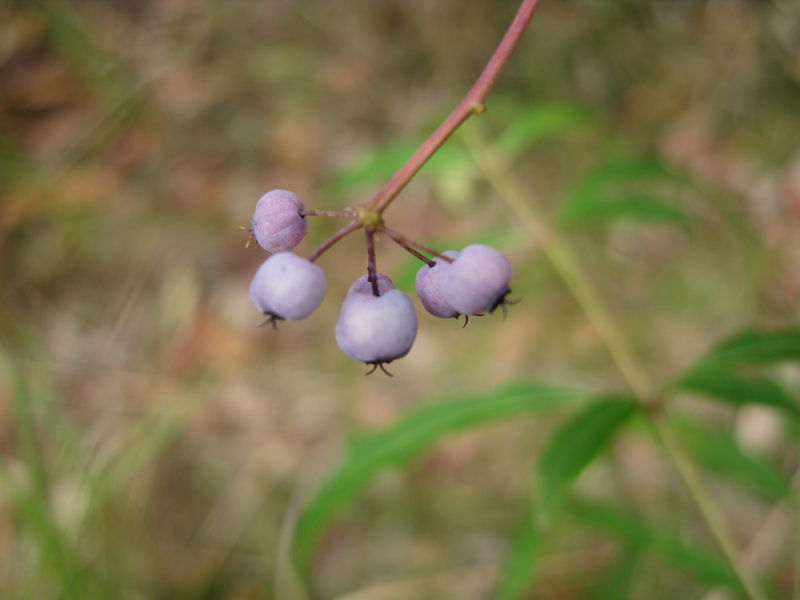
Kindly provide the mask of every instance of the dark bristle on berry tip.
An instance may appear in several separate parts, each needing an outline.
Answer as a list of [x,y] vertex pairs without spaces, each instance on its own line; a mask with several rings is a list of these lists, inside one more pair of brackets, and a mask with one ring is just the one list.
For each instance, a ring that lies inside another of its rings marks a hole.
[[272,326],[273,330],[278,330],[277,323],[279,321],[284,321],[284,318],[272,313],[266,312],[263,314],[268,318],[262,323],[261,323],[260,327],[264,327],[268,325]]
[[393,378],[393,374],[386,369],[384,365],[389,363],[393,361],[376,361],[372,362],[364,363],[373,367],[369,371],[365,373],[365,376],[372,375],[378,368],[386,375]]

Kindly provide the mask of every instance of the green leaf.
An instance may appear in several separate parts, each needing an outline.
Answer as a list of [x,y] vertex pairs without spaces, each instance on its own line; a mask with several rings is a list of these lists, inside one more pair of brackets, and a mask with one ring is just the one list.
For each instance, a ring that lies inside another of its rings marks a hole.
[[531,577],[538,555],[541,538],[539,528],[528,515],[517,527],[499,575],[496,592],[493,597],[499,600],[512,600],[524,596],[530,584]]
[[685,213],[677,207],[657,198],[644,195],[631,195],[613,199],[585,196],[573,196],[559,206],[558,218],[562,224],[569,224],[590,223],[623,219],[647,222],[658,222],[684,224],[687,220]]
[[[414,153],[422,143],[418,140],[411,141],[407,140],[387,147],[379,151],[365,154],[337,172],[328,182],[328,191],[335,195],[345,195],[365,186],[382,184],[398,171]],[[465,149],[456,144],[450,143],[441,147],[421,169],[420,174],[429,176],[435,174],[470,168],[472,164]]]
[[[559,204],[558,219],[564,224],[577,224],[619,219],[676,224],[683,224],[688,220],[683,210],[662,198],[665,184],[673,185],[684,180],[664,167],[660,162],[650,159],[623,160],[615,159],[604,164],[581,179]],[[653,184],[658,184],[659,188],[652,189]]]
[[591,118],[588,112],[577,107],[560,104],[534,106],[519,117],[509,126],[498,139],[497,144],[498,149],[508,157],[517,156],[533,144],[546,137],[582,127],[591,122]]
[[666,391],[673,391],[677,390],[688,391],[711,397],[737,406],[754,403],[778,408],[796,420],[800,422],[800,407],[786,393],[782,388],[768,378],[757,376],[745,377],[723,366],[712,364],[703,363],[671,384]]
[[671,530],[660,529],[646,523],[636,516],[608,504],[592,501],[570,499],[566,504],[569,514],[590,525],[603,529],[629,543],[644,546],[654,551],[684,571],[692,575],[702,582],[709,585],[725,585],[738,589],[737,580],[725,563],[718,560],[714,554],[696,542],[686,542]]
[[535,568],[542,528],[555,501],[580,473],[606,446],[614,434],[637,410],[638,404],[632,399],[625,397],[605,397],[588,406],[561,426],[552,437],[543,451],[538,466],[537,500],[534,506],[535,515],[526,519],[518,528],[512,545],[506,556],[498,584],[498,597],[505,599],[522,598],[527,590]]
[[624,548],[616,563],[609,569],[606,577],[599,584],[589,597],[592,600],[618,600],[629,597],[631,584],[635,576],[643,554],[643,545],[636,543],[631,543]]
[[413,153],[418,145],[416,142],[406,141],[385,148],[380,151],[366,154],[355,160],[351,164],[337,172],[328,183],[328,190],[335,195],[342,195],[350,192],[362,186],[387,179],[396,172]]
[[636,401],[626,397],[608,397],[600,400],[587,407],[569,420],[556,431],[543,451],[538,465],[536,510],[540,518],[546,518],[554,502],[592,460],[602,452],[614,434],[636,411],[638,407]]
[[755,492],[772,501],[781,501],[791,494],[791,484],[788,478],[775,466],[767,460],[745,453],[731,434],[707,424],[687,419],[677,419],[673,417],[671,422],[681,436],[687,448],[699,464],[708,470],[743,484]]
[[299,517],[294,539],[293,554],[296,562],[302,571],[307,567],[314,547],[327,526],[340,510],[352,502],[367,482],[381,470],[404,462],[448,434],[486,423],[525,414],[550,411],[585,401],[585,393],[569,389],[557,388],[534,383],[516,383],[504,387],[492,393],[462,397],[421,407],[411,412],[394,425],[377,433],[360,436],[337,471],[327,480]]
[[789,361],[800,361],[800,329],[788,329],[783,331],[767,332],[748,331],[737,334],[716,345],[702,360],[702,364],[726,364],[731,365],[754,364],[771,364]]
[[613,185],[632,183],[640,184],[646,181],[683,183],[686,179],[679,174],[665,167],[660,161],[650,158],[622,159],[616,158],[608,161],[587,175],[583,177],[575,188],[574,193],[578,195],[592,195],[602,189],[607,189]]

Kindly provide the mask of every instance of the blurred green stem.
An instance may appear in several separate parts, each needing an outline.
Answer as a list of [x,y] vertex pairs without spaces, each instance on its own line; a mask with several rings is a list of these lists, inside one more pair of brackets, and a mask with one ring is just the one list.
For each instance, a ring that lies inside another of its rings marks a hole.
[[643,407],[643,413],[670,462],[682,480],[689,495],[739,581],[743,590],[751,600],[762,600],[763,596],[753,577],[738,558],[732,539],[722,515],[701,483],[696,470],[673,435],[664,412],[661,400],[650,378],[634,353],[630,345],[582,268],[572,248],[554,227],[537,210],[538,203],[521,183],[503,156],[492,148],[477,125],[460,131],[465,146],[483,175],[515,213],[523,225],[533,234],[545,255],[571,292],[604,343],[628,385]]

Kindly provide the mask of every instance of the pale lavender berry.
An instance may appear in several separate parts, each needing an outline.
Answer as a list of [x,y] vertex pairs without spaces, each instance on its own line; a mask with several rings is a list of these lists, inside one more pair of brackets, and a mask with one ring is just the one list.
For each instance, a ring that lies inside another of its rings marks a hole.
[[324,296],[327,285],[325,274],[320,267],[297,255],[289,252],[279,252],[271,256],[261,264],[251,283],[250,296],[253,303],[263,314],[268,315],[274,327],[276,320],[298,320],[309,316],[320,304]]
[[371,285],[363,286],[357,281],[344,301],[335,330],[337,345],[351,358],[372,365],[385,371],[383,365],[404,356],[409,352],[417,333],[417,316],[412,302],[408,295],[398,289],[389,289],[378,296],[373,295]]
[[503,254],[490,246],[475,244],[464,248],[457,257],[442,274],[439,281],[443,297],[457,312],[467,315],[474,315],[490,312],[503,303],[510,290],[511,265]]
[[258,200],[251,222],[252,232],[258,243],[266,250],[273,253],[292,249],[305,237],[307,230],[307,218],[301,215],[305,208],[303,202],[295,193],[285,190],[277,189],[266,193]]
[[[442,274],[450,267],[450,263],[438,257],[432,266],[426,265],[422,266],[416,276],[416,289],[419,297],[424,307],[430,314],[442,318],[454,318],[461,314],[444,298],[441,288],[440,282]],[[450,250],[442,253],[446,257],[454,259],[459,255],[457,251]]]
[[[355,293],[367,293],[372,294],[373,290],[372,285],[368,278],[368,275],[362,275],[348,288],[347,297]],[[387,275],[377,274],[377,277],[379,296],[390,290],[396,288],[393,282]]]

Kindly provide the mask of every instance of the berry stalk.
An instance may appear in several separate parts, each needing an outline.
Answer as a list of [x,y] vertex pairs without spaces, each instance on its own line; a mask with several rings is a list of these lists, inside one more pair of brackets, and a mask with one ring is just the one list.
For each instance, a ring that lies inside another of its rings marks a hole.
[[388,234],[391,239],[400,246],[415,257],[423,262],[430,267],[434,266],[436,262],[428,258],[413,248],[403,240],[390,234]]
[[[409,249],[409,247],[414,248],[441,259],[446,262],[451,263],[453,262],[453,258],[432,249],[416,241],[409,238],[401,233],[381,225],[378,231],[384,233],[397,243],[412,252],[416,256],[417,254]],[[428,262],[425,258],[421,258],[424,262]]]
[[374,296],[380,296],[376,265],[376,256],[374,244],[374,236],[375,230],[372,228],[366,228],[365,230],[368,262],[368,279],[372,288],[372,292]]
[[332,218],[353,219],[354,215],[350,212],[344,211],[309,209],[301,209],[298,214],[303,217],[310,216],[320,216]]
[[351,233],[362,227],[361,223],[353,222],[338,231],[321,245],[317,249],[309,258],[308,260],[313,263],[327,250],[339,241]]

